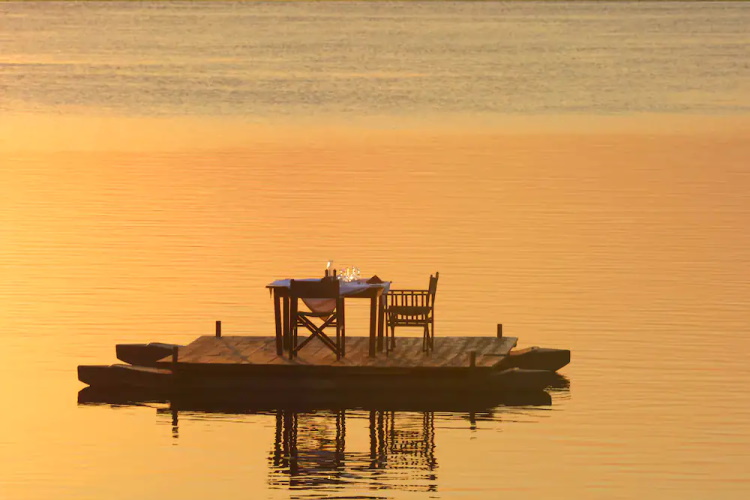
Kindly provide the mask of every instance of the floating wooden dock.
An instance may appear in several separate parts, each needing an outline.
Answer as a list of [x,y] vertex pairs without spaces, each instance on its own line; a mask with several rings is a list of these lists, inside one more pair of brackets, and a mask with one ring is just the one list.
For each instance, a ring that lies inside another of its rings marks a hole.
[[[517,343],[517,339],[512,337],[457,337],[435,338],[433,351],[426,353],[422,351],[422,337],[405,337],[396,339],[396,349],[389,353],[381,352],[369,357],[369,337],[346,337],[346,355],[338,361],[333,352],[320,341],[313,342],[298,352],[294,359],[277,354],[275,337],[229,336],[202,336],[178,351],[178,364],[228,365],[297,366],[400,369],[407,368],[495,368]],[[161,365],[171,366],[173,360],[171,355],[159,361]]]
[[131,351],[126,358],[139,351],[146,357],[158,355],[142,365],[78,366],[79,380],[94,387],[154,389],[160,391],[191,393],[220,390],[233,391],[238,395],[274,391],[332,391],[336,393],[374,391],[383,394],[398,394],[450,391],[491,391],[540,390],[560,382],[560,376],[548,368],[523,366],[523,360],[554,361],[555,366],[567,364],[570,358],[570,351],[546,350],[515,357],[511,352],[518,340],[513,337],[453,337],[435,338],[432,351],[424,352],[422,337],[397,337],[395,349],[370,355],[371,339],[367,337],[346,337],[346,355],[339,359],[322,341],[314,340],[292,358],[277,353],[277,337],[222,336],[218,329],[216,336],[201,336],[187,346],[172,346],[170,355],[158,359],[168,346],[149,344],[126,348],[118,345],[118,355]]

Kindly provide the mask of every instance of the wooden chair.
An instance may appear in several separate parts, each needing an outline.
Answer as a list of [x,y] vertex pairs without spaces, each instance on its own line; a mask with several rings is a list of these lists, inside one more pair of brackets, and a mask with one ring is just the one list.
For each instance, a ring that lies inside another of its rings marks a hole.
[[437,271],[434,276],[430,276],[428,290],[403,289],[399,290],[389,290],[386,296],[387,303],[386,316],[386,321],[390,331],[390,338],[387,343],[387,350],[395,349],[395,326],[403,326],[422,327],[424,331],[423,336],[423,351],[429,351],[433,348],[434,340],[434,305],[439,274]]
[[[311,281],[291,280],[290,287],[290,315],[291,335],[289,353],[290,360],[296,356],[298,351],[317,337],[336,354],[337,360],[345,355],[344,301],[340,294],[340,284],[338,280],[326,278],[318,281]],[[305,338],[302,342],[298,342],[298,331],[299,327],[307,328],[311,333],[309,337]],[[335,341],[323,331],[327,328],[336,328]],[[300,298],[307,306],[309,311],[300,310],[299,305]],[[315,317],[323,323],[318,325],[312,320]]]

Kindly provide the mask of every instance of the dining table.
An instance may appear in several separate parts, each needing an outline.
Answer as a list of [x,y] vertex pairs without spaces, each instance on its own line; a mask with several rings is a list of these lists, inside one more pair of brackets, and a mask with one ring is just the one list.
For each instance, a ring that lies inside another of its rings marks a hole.
[[[386,296],[390,288],[391,282],[374,278],[340,281],[340,297],[345,300],[350,299],[370,299],[369,330],[369,356],[375,356],[377,351],[383,351],[384,347]],[[291,278],[275,280],[266,286],[272,293],[274,304],[276,346],[277,354],[282,355],[291,344],[290,295]],[[319,278],[304,278],[305,281],[319,281]]]

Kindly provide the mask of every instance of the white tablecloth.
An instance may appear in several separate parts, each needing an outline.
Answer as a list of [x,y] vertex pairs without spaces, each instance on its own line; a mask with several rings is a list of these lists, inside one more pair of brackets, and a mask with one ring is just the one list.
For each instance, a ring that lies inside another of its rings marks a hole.
[[[380,287],[384,288],[384,294],[388,293],[390,285],[390,281],[377,284],[371,284],[365,279],[355,281],[348,282],[340,281],[340,295],[343,297],[354,295],[371,287]],[[309,298],[302,300],[311,311],[318,313],[331,313],[335,308],[335,299],[313,299]],[[269,288],[290,288],[291,279],[282,279],[275,281],[268,285]],[[298,281],[319,281],[319,279],[304,279]]]

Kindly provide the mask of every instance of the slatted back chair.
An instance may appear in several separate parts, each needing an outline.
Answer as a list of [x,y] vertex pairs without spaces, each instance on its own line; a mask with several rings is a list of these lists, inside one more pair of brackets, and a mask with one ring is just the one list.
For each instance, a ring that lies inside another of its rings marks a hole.
[[[337,360],[345,355],[344,301],[340,294],[340,284],[338,280],[326,278],[318,281],[291,280],[290,287],[290,324],[292,328],[289,355],[290,359],[296,357],[298,351],[317,337],[336,354]],[[298,338],[298,328],[303,327],[310,331],[310,335],[299,343]],[[335,329],[335,338],[323,331],[327,328]],[[301,298],[310,311],[301,310],[299,302]],[[319,325],[313,322],[313,317],[323,323]]]
[[411,289],[389,290],[387,294],[386,322],[391,334],[386,346],[389,351],[395,348],[395,326],[423,327],[423,351],[429,351],[433,348],[434,340],[434,306],[439,275],[437,271],[434,276],[430,276],[428,289],[424,290]]

